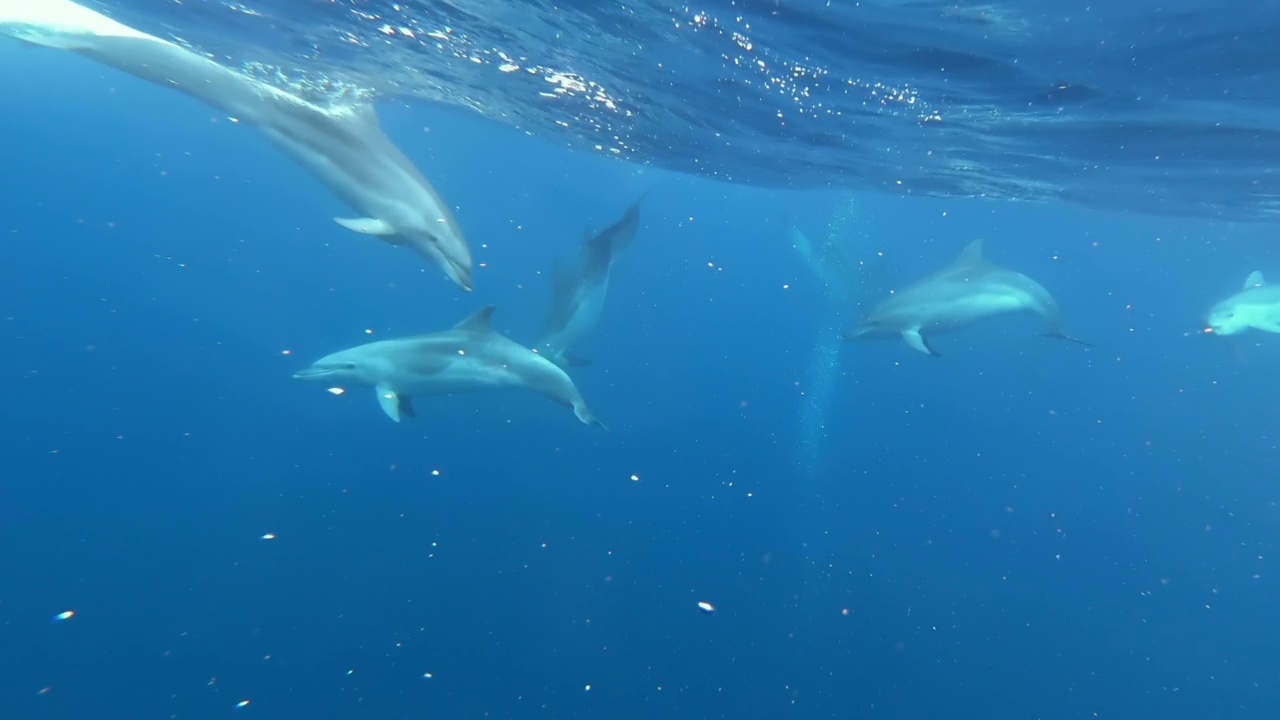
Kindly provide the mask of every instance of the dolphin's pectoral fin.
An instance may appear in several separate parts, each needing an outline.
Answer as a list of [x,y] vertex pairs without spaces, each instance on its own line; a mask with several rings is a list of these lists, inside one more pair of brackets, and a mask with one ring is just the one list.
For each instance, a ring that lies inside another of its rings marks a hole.
[[335,217],[334,221],[343,227],[358,233],[386,237],[395,235],[397,231],[392,225],[382,220],[371,218],[341,218]]
[[914,349],[922,353],[932,356],[938,356],[942,355],[933,349],[926,338],[922,335],[918,329],[911,329],[902,331],[902,337],[907,344]]
[[1058,339],[1064,340],[1082,345],[1088,347],[1097,347],[1091,343],[1090,343],[1074,337],[1066,335],[1059,330],[1053,329],[1044,333],[1045,336]]
[[[407,404],[395,391],[383,385],[379,385],[375,389],[380,407],[387,416],[397,423],[401,421],[401,412]],[[411,405],[409,405],[410,411],[406,414],[413,415]]]
[[566,364],[573,367],[583,367],[591,364],[591,360],[586,358],[569,353],[562,354],[562,356]]

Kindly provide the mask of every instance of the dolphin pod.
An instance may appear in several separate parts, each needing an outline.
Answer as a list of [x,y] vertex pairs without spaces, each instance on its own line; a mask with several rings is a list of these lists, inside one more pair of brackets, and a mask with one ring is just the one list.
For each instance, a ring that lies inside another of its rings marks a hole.
[[537,392],[572,409],[583,424],[605,427],[591,412],[571,379],[560,367],[533,351],[496,332],[491,325],[494,305],[483,307],[448,330],[417,336],[368,343],[327,355],[294,375],[295,379],[326,383],[331,386],[354,385],[374,388],[381,408],[393,421],[400,422],[402,415],[415,416],[412,400],[416,397],[509,388],[518,388]]
[[472,262],[470,251],[452,211],[418,169],[382,132],[372,105],[325,108],[227,68],[175,44],[131,28],[69,0],[0,0],[0,32],[37,45],[69,50],[145,80],[186,93],[259,129],[269,141],[311,173],[339,198],[363,215],[358,218],[334,218],[342,227],[377,237],[391,244],[406,244],[428,259],[464,290],[472,289]]
[[[177,90],[249,124],[359,214],[352,218],[333,218],[342,227],[414,249],[465,291],[473,288],[471,252],[450,207],[418,169],[381,130],[372,104],[325,107],[237,72],[171,42],[146,34],[69,0],[0,0],[0,33],[31,44],[73,52],[149,82]],[[413,397],[499,388],[521,388],[538,392],[572,409],[582,423],[604,427],[588,408],[564,367],[585,364],[573,351],[597,325],[607,296],[612,265],[633,241],[638,227],[641,196],[615,224],[585,239],[577,268],[572,272],[556,271],[552,307],[535,351],[498,334],[488,323],[494,306],[488,305],[449,330],[413,337],[376,342],[333,353],[294,375],[295,379],[374,387],[381,409],[395,421],[414,413]],[[1042,319],[1047,336],[1089,345],[1062,332],[1060,310],[1053,296],[1034,279],[986,260],[980,239],[969,244],[952,263],[883,300],[862,320],[842,334],[847,339],[898,338],[921,353],[937,357],[931,338],[999,316],[1024,312]],[[1211,307],[1205,318],[1204,333],[1229,336],[1252,330],[1280,334],[1280,286],[1267,284],[1259,271],[1250,274],[1241,290]],[[813,253],[807,239],[794,230],[791,236],[799,251]]]
[[1059,308],[1051,294],[1037,282],[1023,274],[1000,267],[984,258],[982,240],[975,240],[968,245],[950,265],[903,289],[873,308],[860,324],[844,333],[845,339],[880,338],[901,338],[916,351],[935,356],[941,355],[930,344],[931,335],[957,330],[989,318],[1012,313],[1029,313],[1040,317],[1046,324],[1046,335],[1086,345],[1087,343],[1061,333]]

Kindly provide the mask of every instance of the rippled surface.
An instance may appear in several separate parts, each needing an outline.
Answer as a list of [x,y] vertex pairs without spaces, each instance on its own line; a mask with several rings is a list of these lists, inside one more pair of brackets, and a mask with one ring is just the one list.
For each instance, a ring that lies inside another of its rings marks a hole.
[[325,94],[350,89],[464,105],[503,123],[627,160],[746,184],[783,187],[845,186],[926,195],[1073,200],[1104,207],[1236,219],[1269,219],[1280,214],[1280,41],[1280,0],[1223,5],[1202,0],[1178,3],[984,2],[793,0],[713,1],[678,5],[650,0],[476,0],[392,2],[381,0],[265,0],[258,2],[115,0],[102,5],[117,18],[152,33],[181,40],[255,74]]

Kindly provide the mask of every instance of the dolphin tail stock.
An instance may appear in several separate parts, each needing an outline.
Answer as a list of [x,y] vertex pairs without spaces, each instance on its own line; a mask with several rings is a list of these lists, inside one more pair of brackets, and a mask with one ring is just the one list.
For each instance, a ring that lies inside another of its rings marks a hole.
[[1044,336],[1067,341],[1085,346],[1085,347],[1096,348],[1097,346],[1092,343],[1083,340],[1063,333],[1061,330],[1054,328],[1043,333]]
[[586,425],[598,427],[608,432],[609,428],[590,411],[584,402],[580,401],[573,404],[573,409],[577,418]]

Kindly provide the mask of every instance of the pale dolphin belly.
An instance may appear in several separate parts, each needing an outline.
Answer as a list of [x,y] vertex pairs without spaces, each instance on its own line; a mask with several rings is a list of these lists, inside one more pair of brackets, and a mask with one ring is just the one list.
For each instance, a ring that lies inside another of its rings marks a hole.
[[584,338],[589,335],[599,322],[606,299],[609,282],[607,276],[598,282],[580,286],[574,301],[574,308],[564,325],[544,338],[541,346],[544,353],[553,358],[561,358]]

